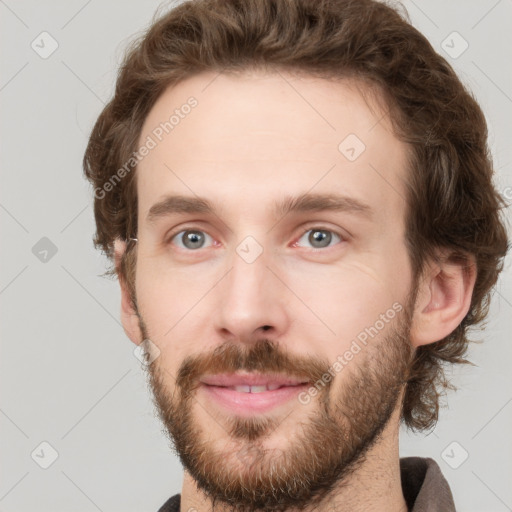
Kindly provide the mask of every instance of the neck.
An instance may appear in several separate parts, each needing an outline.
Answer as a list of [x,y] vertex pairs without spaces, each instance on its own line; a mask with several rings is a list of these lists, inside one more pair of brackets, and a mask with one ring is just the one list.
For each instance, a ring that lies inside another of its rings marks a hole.
[[[302,508],[300,512],[325,512],[335,510],[341,512],[357,512],[361,511],[370,512],[407,512],[407,507],[402,492],[400,473],[398,437],[399,433],[399,410],[396,409],[379,439],[367,453],[364,462],[352,473],[345,479],[337,484],[333,490],[321,503],[314,506]],[[213,509],[210,497],[206,496],[186,470],[185,472],[181,496],[181,511],[196,510],[203,512],[228,512],[234,509],[218,502]],[[293,508],[286,512],[297,512]]]

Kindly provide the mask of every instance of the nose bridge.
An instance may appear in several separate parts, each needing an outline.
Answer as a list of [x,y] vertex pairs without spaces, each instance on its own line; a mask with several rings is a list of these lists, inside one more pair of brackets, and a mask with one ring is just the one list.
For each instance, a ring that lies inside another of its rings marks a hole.
[[221,295],[219,302],[218,327],[224,331],[229,331],[238,340],[252,338],[258,329],[264,326],[269,326],[281,332],[286,326],[286,313],[283,308],[279,283],[268,269],[268,255],[263,246],[253,237],[246,237],[235,249],[230,259],[230,271],[223,283]]
[[[257,247],[254,240],[243,240],[237,247],[231,258],[231,270],[227,279],[226,302],[231,304],[232,309],[234,312],[237,308],[241,310],[249,306],[253,308],[263,303],[264,283],[268,280],[267,257],[260,243]],[[268,287],[267,282],[267,291],[271,291]]]

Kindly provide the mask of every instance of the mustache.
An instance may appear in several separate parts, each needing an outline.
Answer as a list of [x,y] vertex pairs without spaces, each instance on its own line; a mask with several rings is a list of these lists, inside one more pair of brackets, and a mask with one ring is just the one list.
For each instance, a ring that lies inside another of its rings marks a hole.
[[[328,360],[310,356],[303,357],[290,354],[276,343],[265,338],[257,341],[248,348],[229,342],[219,346],[210,352],[185,358],[178,371],[176,379],[176,384],[185,395],[197,390],[201,377],[208,374],[233,373],[239,371],[254,372],[268,374],[279,374],[302,379],[312,383],[319,381],[328,370],[330,365]],[[326,387],[331,385],[333,381],[328,381]]]

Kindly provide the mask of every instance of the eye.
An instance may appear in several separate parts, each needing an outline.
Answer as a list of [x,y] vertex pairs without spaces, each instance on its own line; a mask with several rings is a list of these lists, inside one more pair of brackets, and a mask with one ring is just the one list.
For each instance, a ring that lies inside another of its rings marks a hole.
[[183,230],[175,234],[169,239],[169,243],[173,243],[173,240],[179,248],[191,250],[200,249],[204,247],[207,240],[213,240],[211,236],[207,234],[203,231],[195,229],[186,229],[188,230]]
[[306,237],[308,243],[310,243],[312,247],[316,249],[320,249],[325,248],[330,246],[332,241],[337,242],[342,242],[342,237],[336,233],[330,230],[316,227],[306,231],[297,241],[294,245],[301,245],[301,241]]
[[[219,245],[214,241],[212,237],[202,230],[190,228],[182,230],[174,234],[169,237],[168,243],[176,245],[180,249],[191,251],[202,249],[211,245]],[[301,246],[308,242],[313,249],[321,249],[329,247],[344,240],[342,236],[331,230],[315,227],[304,232],[298,240],[292,246]],[[303,241],[306,237],[306,242]]]

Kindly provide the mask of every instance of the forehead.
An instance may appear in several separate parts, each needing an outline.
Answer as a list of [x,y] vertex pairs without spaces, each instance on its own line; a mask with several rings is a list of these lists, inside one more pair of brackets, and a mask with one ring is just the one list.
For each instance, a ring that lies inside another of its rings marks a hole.
[[138,164],[137,173],[140,219],[144,219],[151,206],[167,194],[177,194],[207,197],[227,209],[232,205],[254,212],[266,201],[275,202],[285,195],[299,195],[311,190],[321,193],[337,191],[375,205],[376,210],[388,216],[403,213],[404,205],[407,147],[394,136],[383,102],[372,94],[361,95],[364,86],[360,83],[346,80],[334,81],[279,72],[266,73],[253,71],[231,75],[209,72],[196,75],[168,88],[155,103],[144,123],[139,140],[139,148],[151,140],[151,149]]

